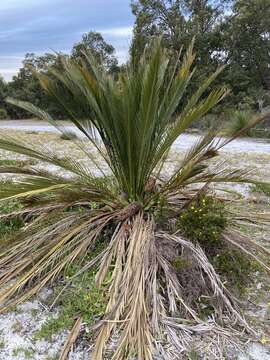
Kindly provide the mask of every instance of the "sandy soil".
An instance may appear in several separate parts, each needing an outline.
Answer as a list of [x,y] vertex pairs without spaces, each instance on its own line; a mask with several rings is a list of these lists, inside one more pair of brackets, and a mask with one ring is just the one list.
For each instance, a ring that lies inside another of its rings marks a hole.
[[[43,121],[39,120],[2,120],[0,123],[0,130],[3,129],[18,130],[30,132],[41,132],[60,133],[57,129],[51,125]],[[225,151],[234,152],[259,152],[270,153],[270,140],[268,139],[240,138],[224,147]],[[176,141],[173,148],[179,151],[185,150],[189,148],[199,140],[200,135],[188,134],[182,134]],[[61,121],[57,123],[65,130],[71,131],[75,133],[79,136],[82,136],[79,130],[75,128],[72,124],[66,121]]]

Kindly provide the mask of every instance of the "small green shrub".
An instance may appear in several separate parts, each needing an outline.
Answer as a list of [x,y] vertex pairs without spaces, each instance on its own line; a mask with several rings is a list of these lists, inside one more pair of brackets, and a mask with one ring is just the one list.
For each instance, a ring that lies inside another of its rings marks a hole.
[[[232,135],[243,129],[250,124],[250,123],[252,119],[252,113],[248,111],[242,110],[236,110],[231,116],[231,120],[228,127],[227,132],[226,130],[227,135],[231,136]],[[250,130],[247,130],[246,132],[241,135],[249,136],[253,136]]]
[[228,246],[224,246],[217,255],[212,258],[211,261],[216,270],[220,275],[224,277],[230,287],[236,290],[240,293],[244,293],[247,286],[253,282],[253,276],[254,272],[261,269],[256,262],[251,260],[240,251],[236,249],[230,248]]
[[4,120],[8,118],[7,111],[5,109],[1,108],[0,109],[0,120]]
[[178,227],[188,239],[199,242],[201,246],[207,250],[209,248],[213,245],[217,246],[220,242],[220,237],[228,222],[224,210],[224,205],[220,202],[211,197],[202,197],[190,203],[189,207],[184,210],[181,214],[177,224]]
[[[182,232],[184,236],[200,244],[217,272],[231,288],[239,293],[243,293],[245,288],[252,282],[252,275],[255,270],[259,270],[258,264],[251,260],[240,251],[236,249],[229,247],[227,243],[222,239],[222,234],[229,222],[226,216],[226,210],[223,203],[210,197],[203,197],[194,201],[183,211],[177,224],[178,227]],[[188,259],[182,256],[178,256],[172,264],[178,270],[189,267]]]
[[68,132],[63,133],[60,135],[60,139],[65,140],[72,140],[77,139],[77,137],[76,133],[75,133],[71,131],[66,131]]

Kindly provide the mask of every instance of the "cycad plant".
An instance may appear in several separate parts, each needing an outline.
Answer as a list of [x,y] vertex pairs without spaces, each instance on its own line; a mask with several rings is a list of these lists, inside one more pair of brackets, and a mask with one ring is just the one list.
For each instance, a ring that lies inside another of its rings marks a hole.
[[[130,67],[116,79],[106,73],[88,52],[78,61],[63,58],[63,71],[51,69],[49,75],[37,74],[42,86],[58,103],[62,110],[82,134],[82,138],[72,139],[89,160],[89,166],[69,156],[59,157],[45,145],[38,147],[11,137],[0,136],[0,148],[39,160],[65,171],[66,175],[33,168],[1,167],[0,172],[13,174],[15,181],[3,183],[0,190],[1,199],[19,199],[25,207],[10,216],[26,216],[29,222],[17,238],[0,255],[1,312],[28,299],[45,286],[52,283],[75,261],[81,263],[81,272],[94,267],[96,271],[96,284],[107,288],[108,300],[105,314],[95,327],[96,339],[92,359],[103,359],[108,342],[113,337],[115,345],[113,359],[128,359],[179,358],[179,354],[187,349],[191,333],[212,334],[213,339],[230,338],[234,327],[252,331],[238,310],[236,301],[224,285],[199,242],[185,236],[181,228],[181,214],[202,195],[207,196],[211,184],[227,182],[252,182],[247,171],[231,169],[223,162],[210,163],[211,158],[218,158],[220,149],[236,137],[216,140],[216,133],[211,131],[189,150],[171,174],[164,173],[163,168],[172,145],[192,122],[201,118],[225,97],[227,90],[223,88],[209,92],[209,87],[222,69],[218,69],[189,99],[184,93],[192,80],[194,55],[192,44],[180,63],[172,66],[157,39],[146,52],[138,65]],[[256,259],[267,269],[262,257],[269,252],[237,231],[237,224],[245,219],[230,212],[230,220],[221,235],[223,241]],[[39,118],[49,122],[65,133],[64,129],[45,112],[28,103],[10,99],[8,101],[29,111]],[[206,296],[213,310],[210,321],[202,317],[196,304],[200,296]],[[200,285],[200,292],[191,299],[185,290],[190,279]],[[182,257],[191,267],[184,277],[176,264]],[[88,143],[95,148],[103,160],[102,164],[97,161]],[[101,238],[104,244],[96,251]],[[265,224],[268,220],[262,214],[261,219]],[[252,218],[250,214],[245,217],[247,223]]]

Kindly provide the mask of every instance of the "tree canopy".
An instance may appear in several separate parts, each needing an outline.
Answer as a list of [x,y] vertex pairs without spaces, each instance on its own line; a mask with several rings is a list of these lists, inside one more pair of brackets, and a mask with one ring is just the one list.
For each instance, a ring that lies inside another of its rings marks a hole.
[[[33,53],[26,53],[22,66],[17,75],[14,76],[11,82],[7,83],[0,77],[0,109],[3,108],[7,110],[10,118],[25,118],[29,117],[29,113],[22,109],[12,107],[4,102],[5,97],[10,96],[30,102],[45,109],[55,116],[61,118],[63,115],[54,101],[41,88],[39,81],[35,75],[35,72],[41,72],[47,75],[50,68],[61,69],[63,66],[61,58],[64,54],[58,53],[49,53],[39,56]],[[114,54],[115,50],[112,45],[108,44],[103,38],[101,34],[96,32],[91,31],[82,36],[82,40],[73,46],[70,57],[74,59],[77,59],[81,57],[83,51],[90,51],[98,63],[102,64],[107,70],[111,74],[119,72],[117,59]],[[49,76],[53,77],[52,72]]]
[[239,0],[229,1],[193,0],[138,0],[132,2],[132,11],[136,18],[131,53],[135,59],[140,57],[143,50],[153,36],[163,35],[163,45],[176,56],[183,45],[184,49],[195,36],[195,50],[197,54],[197,66],[199,70],[196,81],[200,82],[219,65],[227,65],[223,75],[219,80],[231,88],[231,95],[228,100],[234,105],[243,102],[254,108],[260,99],[268,106],[270,85],[269,49],[270,43],[270,3],[266,0],[253,0],[247,1]]

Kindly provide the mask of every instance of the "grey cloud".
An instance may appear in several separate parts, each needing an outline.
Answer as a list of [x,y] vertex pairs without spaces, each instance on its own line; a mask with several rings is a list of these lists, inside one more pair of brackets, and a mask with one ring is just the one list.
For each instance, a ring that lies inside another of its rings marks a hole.
[[74,43],[79,41],[83,33],[92,30],[96,30],[101,32],[106,40],[112,43],[116,49],[120,61],[124,61],[127,56],[129,44],[131,40],[132,27],[134,20],[129,6],[130,2],[129,0],[26,0],[0,0],[0,72],[7,80],[17,71],[20,66],[25,53],[32,52],[39,54],[51,51],[51,50],[64,51],[71,48]]

